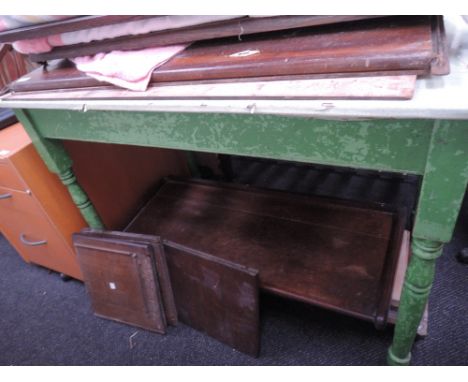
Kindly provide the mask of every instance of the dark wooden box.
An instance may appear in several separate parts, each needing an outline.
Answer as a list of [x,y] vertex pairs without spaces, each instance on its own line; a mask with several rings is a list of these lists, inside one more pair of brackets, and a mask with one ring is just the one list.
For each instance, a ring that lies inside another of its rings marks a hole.
[[258,270],[261,290],[320,306],[374,322],[377,327],[383,327],[387,321],[394,275],[404,226],[405,210],[394,210],[382,206],[250,188],[211,182],[183,181],[168,179],[150,201],[127,227],[127,231],[161,236],[165,239],[249,268]]

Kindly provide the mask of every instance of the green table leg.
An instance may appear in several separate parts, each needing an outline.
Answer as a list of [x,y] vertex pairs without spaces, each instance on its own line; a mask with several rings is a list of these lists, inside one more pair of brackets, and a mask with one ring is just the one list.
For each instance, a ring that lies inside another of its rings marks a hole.
[[79,184],[76,179],[71,167],[59,173],[58,175],[63,184],[67,187],[70,194],[75,204],[79,209],[83,217],[90,227],[99,229],[100,228],[105,228],[99,216],[92,203],[89,199],[86,193]]
[[450,241],[465,191],[468,177],[468,123],[463,121],[435,121],[428,153],[412,240],[412,257],[406,273],[395,330],[393,342],[389,350],[387,360],[389,365],[409,365],[411,357],[411,350],[428,298],[434,278],[436,260],[442,253],[444,243]]
[[80,211],[83,217],[89,226],[93,228],[105,228],[97,212],[88,197],[86,193],[78,183],[74,175],[72,168],[72,161],[60,141],[47,139],[43,138],[37,131],[34,125],[31,121],[26,111],[22,110],[15,110],[16,115],[28,133],[38,152],[48,167],[50,171],[56,174],[67,188],[73,201]]
[[389,350],[388,357],[388,363],[391,365],[409,365],[411,355],[410,351],[416,335],[428,298],[431,288],[435,272],[435,260],[441,255],[443,247],[443,243],[413,237],[412,244],[412,259],[408,268],[400,303],[399,313],[392,346]]

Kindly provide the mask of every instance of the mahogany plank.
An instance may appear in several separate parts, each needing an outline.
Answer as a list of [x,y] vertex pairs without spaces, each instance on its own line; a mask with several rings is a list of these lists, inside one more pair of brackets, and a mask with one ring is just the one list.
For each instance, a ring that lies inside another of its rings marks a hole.
[[164,240],[164,248],[166,252],[179,318],[184,323],[244,353],[257,357],[260,349],[259,297],[258,280],[258,272],[253,270],[205,253],[188,248],[170,241]]
[[[238,38],[218,39],[196,43],[154,71],[151,80],[152,84],[173,84],[179,82],[191,84],[201,81],[244,81],[248,78],[262,80],[279,80],[322,77],[362,76],[416,74],[448,74],[449,67],[442,17],[418,16],[410,17],[391,17],[351,22],[341,24],[310,28],[297,29],[287,32],[281,32],[245,35],[240,42]],[[28,91],[107,86],[77,71],[70,62],[62,61],[31,73],[10,85],[10,89],[17,92]]]
[[54,62],[46,66],[40,67],[30,72],[26,75],[9,84],[9,88],[13,91],[17,92],[28,91],[49,90],[66,88],[85,87],[95,86],[103,83],[101,83],[93,78],[88,76],[84,73],[77,70],[74,64],[67,60],[63,60]]
[[129,225],[126,231],[160,235],[166,239],[216,256],[220,258],[258,270],[261,288],[266,291],[338,311],[372,321],[379,327],[385,324],[390,302],[394,271],[403,227],[404,211],[393,211],[380,207],[277,192],[215,184],[169,180],[160,189],[154,197]]
[[166,330],[166,323],[157,276],[155,271],[151,244],[125,242],[117,240],[91,236],[84,233],[74,233],[73,240],[87,290],[90,297],[94,313],[98,316],[164,334]]
[[186,43],[224,37],[236,36],[240,39],[249,34],[282,30],[297,28],[331,24],[373,18],[383,16],[276,16],[272,17],[251,18],[247,17],[232,20],[207,23],[202,25],[154,32],[143,35],[133,36],[126,36],[89,43],[84,43],[58,47],[49,52],[29,55],[32,61],[44,61],[61,58],[71,58],[79,56],[93,55],[102,52],[109,52],[113,50],[129,50],[142,49],[150,47]]
[[[299,75],[250,77],[246,78],[220,79],[168,82],[153,82],[146,92],[137,92],[120,89],[112,85],[101,82],[77,70],[71,62],[66,60],[61,60],[30,72],[21,78],[9,84],[9,89],[24,99],[28,96],[32,99],[48,99],[67,98],[100,99],[164,97],[197,98],[208,97],[225,98],[246,97],[292,98],[330,97],[332,93],[334,98],[365,98],[406,99],[411,97],[413,86],[408,76],[423,74],[424,70],[414,70],[356,73],[328,73]],[[395,77],[406,78],[409,82],[394,84]],[[291,81],[291,90],[283,86]],[[306,94],[300,91],[304,86],[308,89]],[[272,88],[278,89],[281,85],[281,91],[272,92]],[[47,90],[62,90],[59,92],[47,92]],[[87,89],[82,93],[75,93],[81,89]],[[243,82],[243,86],[237,86],[239,82]],[[393,77],[390,81],[384,77]],[[296,82],[299,81],[311,81],[309,86],[309,82]],[[253,85],[245,85],[247,81]],[[266,82],[275,82],[267,85]],[[356,81],[360,83],[353,86]]]
[[434,57],[431,24],[431,18],[427,16],[416,16],[369,20],[340,24],[340,28],[334,25],[312,28],[305,28],[287,32],[280,32],[245,36],[240,42],[237,38],[220,39],[196,43],[177,55],[153,72],[152,81],[172,81],[288,75],[331,73],[355,73],[398,70],[423,70],[428,74]]

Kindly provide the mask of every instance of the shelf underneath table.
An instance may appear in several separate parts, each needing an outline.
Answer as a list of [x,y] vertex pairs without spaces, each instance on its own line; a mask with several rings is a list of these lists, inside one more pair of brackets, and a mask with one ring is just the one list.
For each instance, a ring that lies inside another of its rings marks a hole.
[[378,327],[386,322],[390,304],[393,281],[403,229],[404,213],[380,206],[272,191],[259,190],[218,183],[171,180],[166,181],[151,200],[128,226],[127,231],[157,235],[161,237],[259,271],[260,286],[263,290],[373,321]]

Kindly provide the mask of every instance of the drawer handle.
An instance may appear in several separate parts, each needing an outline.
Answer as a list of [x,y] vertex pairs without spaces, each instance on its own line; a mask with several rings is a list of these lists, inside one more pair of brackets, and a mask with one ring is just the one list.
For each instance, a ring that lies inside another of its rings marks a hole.
[[12,197],[12,194],[11,193],[8,193],[0,195],[0,200],[10,198]]
[[24,234],[20,234],[20,241],[24,244],[30,246],[36,246],[46,244],[47,242],[46,240],[36,241],[29,241],[26,239]]

